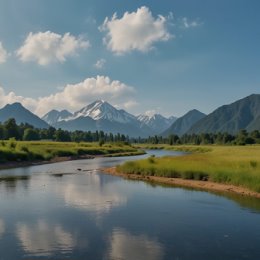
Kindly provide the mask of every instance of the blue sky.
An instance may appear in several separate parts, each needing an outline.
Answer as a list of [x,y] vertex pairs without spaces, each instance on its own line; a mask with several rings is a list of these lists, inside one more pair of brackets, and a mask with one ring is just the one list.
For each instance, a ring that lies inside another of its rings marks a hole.
[[[256,0],[195,0],[136,1],[132,0],[89,1],[77,0],[0,0],[0,105],[10,102],[19,101],[40,116],[52,108],[75,110],[98,98],[107,100],[111,103],[132,113],[137,114],[147,111],[160,113],[167,116],[181,116],[189,110],[195,108],[205,113],[209,113],[219,106],[260,91],[260,2]],[[52,43],[45,53],[42,47]],[[136,24],[131,23],[136,18]],[[117,17],[112,18],[115,12]]]

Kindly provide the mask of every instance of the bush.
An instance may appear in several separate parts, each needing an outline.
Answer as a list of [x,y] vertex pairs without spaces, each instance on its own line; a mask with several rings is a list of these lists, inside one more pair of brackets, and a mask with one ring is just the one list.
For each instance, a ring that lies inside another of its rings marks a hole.
[[257,161],[250,161],[250,165],[252,168],[256,168],[257,166]]
[[152,164],[156,163],[155,162],[154,156],[151,156],[148,158],[148,162]]

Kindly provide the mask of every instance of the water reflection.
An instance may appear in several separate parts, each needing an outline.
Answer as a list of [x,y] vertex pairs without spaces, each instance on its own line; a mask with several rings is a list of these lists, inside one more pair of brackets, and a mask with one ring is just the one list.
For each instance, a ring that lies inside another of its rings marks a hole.
[[25,175],[21,176],[0,176],[0,189],[2,185],[4,186],[6,191],[10,193],[14,193],[19,185],[21,185],[24,189],[28,189],[28,185],[30,178],[30,176],[28,175]]
[[[259,200],[229,194],[224,197],[214,195],[205,191],[201,192],[187,189],[156,185],[151,186],[143,182],[134,182],[111,176],[100,174],[97,169],[117,164],[130,158],[104,158],[67,162],[1,171],[0,178],[0,259],[36,259],[40,258],[57,259],[148,259],[154,260],[167,259],[221,259],[260,259],[260,220],[259,216],[260,204]],[[12,193],[10,197],[10,186]]]
[[48,224],[45,220],[39,219],[36,224],[29,224],[18,222],[16,226],[16,233],[17,237],[20,241],[23,248],[26,252],[35,256],[48,256],[54,253],[54,251],[58,251],[62,253],[70,252],[72,250],[76,243],[73,235],[63,229],[63,227],[58,224],[54,225]]
[[5,232],[5,224],[3,220],[1,218],[0,221],[0,240]]
[[71,180],[58,187],[58,191],[62,196],[67,204],[74,207],[88,210],[93,211],[99,213],[109,212],[112,208],[120,206],[126,203],[127,200],[125,196],[118,191],[118,189],[115,189],[114,182],[110,182],[102,183],[101,179],[99,175],[94,173],[87,173],[80,176],[76,179]]
[[156,260],[163,259],[163,249],[159,242],[155,239],[150,238],[145,235],[133,235],[129,233],[123,229],[114,229],[110,240],[109,259],[119,259],[130,260],[143,259]]

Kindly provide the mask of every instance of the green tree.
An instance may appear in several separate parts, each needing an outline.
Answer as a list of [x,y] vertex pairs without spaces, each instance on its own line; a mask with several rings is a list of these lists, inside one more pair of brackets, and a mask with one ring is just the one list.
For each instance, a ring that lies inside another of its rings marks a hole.
[[28,128],[26,129],[25,130],[23,136],[23,140],[29,141],[36,140],[40,140],[39,132],[36,129]]
[[19,140],[21,139],[20,130],[19,132],[19,127],[18,127],[14,118],[12,118],[8,119],[4,124],[4,128],[6,129],[6,136],[5,138],[7,139],[12,138],[16,138],[14,139]]
[[71,141],[70,133],[67,131],[65,131],[59,128],[60,129],[56,130],[55,135],[55,140],[61,142],[67,142]]

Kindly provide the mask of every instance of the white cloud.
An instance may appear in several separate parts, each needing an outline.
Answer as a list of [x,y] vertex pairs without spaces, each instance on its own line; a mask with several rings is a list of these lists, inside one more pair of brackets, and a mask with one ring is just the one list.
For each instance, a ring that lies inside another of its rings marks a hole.
[[181,20],[181,27],[186,29],[193,28],[200,26],[202,23],[197,20],[190,21],[187,17],[183,17]]
[[106,62],[106,60],[102,58],[98,60],[97,61],[94,65],[94,67],[98,69],[102,69],[104,66]]
[[103,24],[99,29],[107,33],[103,40],[106,45],[108,49],[117,54],[122,54],[134,50],[138,50],[144,52],[151,50],[155,42],[161,41],[165,41],[170,40],[171,36],[167,29],[166,23],[168,18],[160,15],[156,18],[153,17],[151,12],[147,7],[143,6],[143,7],[137,9],[137,11],[131,13],[125,12],[122,18],[118,18],[116,12],[110,20],[107,16]]
[[127,109],[129,109],[137,106],[138,105],[140,104],[136,101],[134,100],[130,100],[126,102],[125,101],[124,107]]
[[69,84],[65,86],[63,90],[45,97],[41,97],[36,99],[19,96],[12,92],[6,94],[2,87],[0,87],[0,106],[3,106],[8,103],[19,102],[23,104],[24,106],[40,116],[41,116],[48,112],[52,109],[67,109],[73,111],[77,110],[81,108],[91,102],[98,99],[103,99],[113,104],[118,104],[122,108],[127,108],[131,102],[134,103],[133,99],[134,99],[135,90],[134,88],[116,80],[112,80],[108,77],[102,76],[98,76],[95,78],[88,78],[81,82],[76,84]]
[[154,109],[150,110],[145,111],[145,113],[144,114],[148,116],[152,116],[159,113],[158,110],[159,109]]
[[7,51],[5,50],[1,42],[0,43],[0,64],[3,63],[5,63],[7,59],[8,55]]
[[53,62],[64,62],[68,56],[75,55],[79,49],[87,49],[90,45],[89,41],[84,40],[80,37],[76,37],[67,32],[63,35],[58,34],[48,31],[44,32],[39,32],[34,34],[30,32],[25,40],[23,45],[18,49],[16,53],[20,60],[24,62],[33,61],[37,62],[40,65],[47,65]]
[[37,102],[38,102],[36,99],[28,98],[21,96],[16,95],[14,92],[10,92],[6,94],[3,88],[0,85],[0,106],[2,107],[7,104],[10,104],[15,102],[19,102],[23,104],[23,105],[31,110],[32,110],[37,106]]

